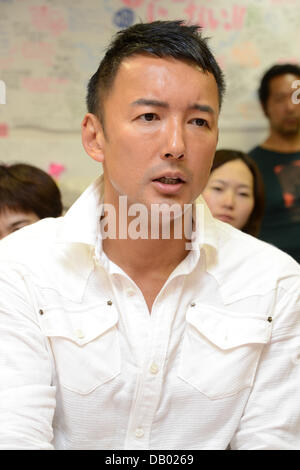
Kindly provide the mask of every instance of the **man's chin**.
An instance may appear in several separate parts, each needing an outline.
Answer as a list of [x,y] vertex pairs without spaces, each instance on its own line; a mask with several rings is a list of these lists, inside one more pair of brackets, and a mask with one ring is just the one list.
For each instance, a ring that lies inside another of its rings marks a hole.
[[285,137],[295,137],[299,135],[300,135],[300,125],[288,126],[290,125],[285,125],[280,128],[280,134]]

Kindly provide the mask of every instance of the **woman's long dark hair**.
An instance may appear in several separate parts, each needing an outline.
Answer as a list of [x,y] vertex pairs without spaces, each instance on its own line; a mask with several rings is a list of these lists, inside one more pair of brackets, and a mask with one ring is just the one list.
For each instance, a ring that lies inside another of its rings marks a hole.
[[212,172],[219,167],[231,161],[240,160],[249,168],[253,176],[254,207],[250,216],[245,226],[241,230],[244,232],[254,236],[258,236],[264,213],[265,202],[264,193],[264,186],[261,174],[256,164],[250,156],[241,151],[230,149],[221,149],[216,151],[211,171]]

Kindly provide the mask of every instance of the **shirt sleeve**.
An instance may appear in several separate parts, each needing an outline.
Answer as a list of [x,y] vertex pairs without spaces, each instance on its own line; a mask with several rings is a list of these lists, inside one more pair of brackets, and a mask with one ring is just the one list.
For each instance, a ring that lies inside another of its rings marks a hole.
[[6,269],[2,266],[0,272],[0,449],[7,450],[53,450],[52,442],[53,436],[52,422],[55,408],[55,387],[51,386],[52,378],[52,364],[46,341],[39,327],[36,308],[33,301],[32,291],[25,276],[17,269]]
[[278,304],[274,312],[272,340],[265,348],[260,359],[253,387],[238,428],[230,444],[231,450],[300,450],[300,302],[299,298],[300,292],[300,286],[296,287],[294,294],[286,293]]

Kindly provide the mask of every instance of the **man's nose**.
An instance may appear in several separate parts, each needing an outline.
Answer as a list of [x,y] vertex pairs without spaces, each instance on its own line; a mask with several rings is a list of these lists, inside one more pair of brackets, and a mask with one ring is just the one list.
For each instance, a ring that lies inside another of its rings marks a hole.
[[294,102],[293,104],[292,96],[290,96],[286,99],[285,104],[285,106],[288,112],[294,112],[297,108],[297,106]]
[[162,150],[161,154],[161,158],[165,160],[166,159],[183,159],[185,156],[185,150],[184,132],[183,127],[177,120],[173,120],[175,121],[170,122],[166,129],[166,141],[165,145]]

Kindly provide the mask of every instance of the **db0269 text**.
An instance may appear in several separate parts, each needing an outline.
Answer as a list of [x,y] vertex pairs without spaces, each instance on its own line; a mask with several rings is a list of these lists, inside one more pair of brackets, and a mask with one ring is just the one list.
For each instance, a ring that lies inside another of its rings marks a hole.
[[191,454],[181,454],[183,455],[175,454],[149,454],[149,458],[148,463],[151,465],[155,465],[153,464],[160,465],[172,465],[176,464],[180,465],[191,464],[193,463],[193,455]]

